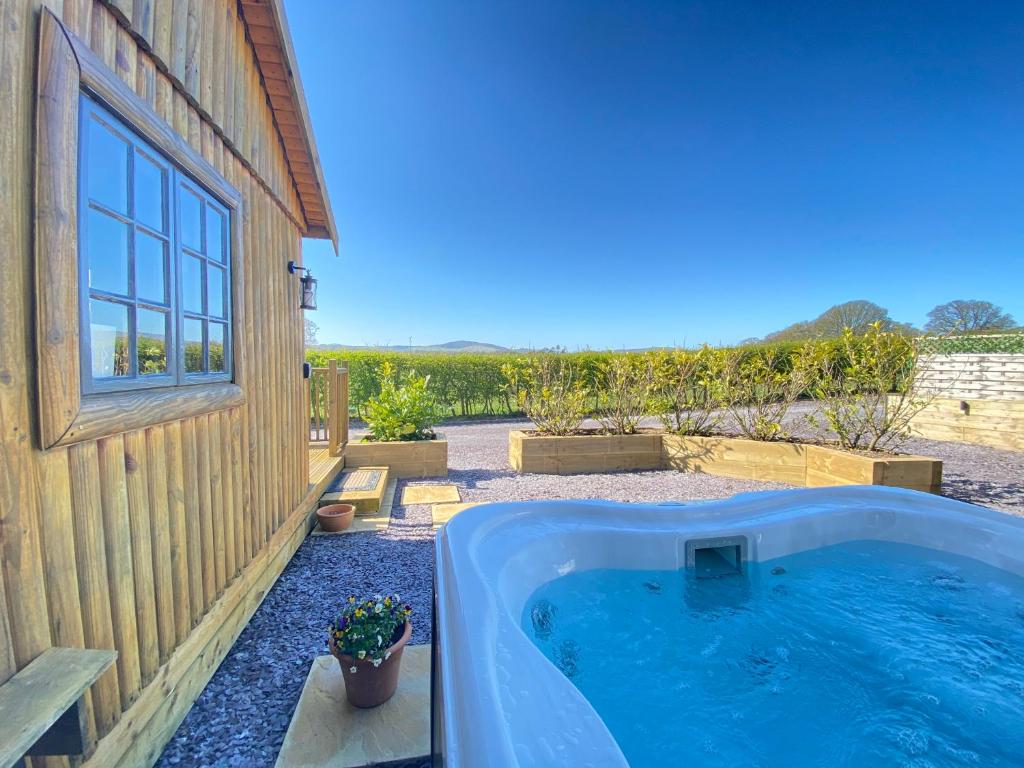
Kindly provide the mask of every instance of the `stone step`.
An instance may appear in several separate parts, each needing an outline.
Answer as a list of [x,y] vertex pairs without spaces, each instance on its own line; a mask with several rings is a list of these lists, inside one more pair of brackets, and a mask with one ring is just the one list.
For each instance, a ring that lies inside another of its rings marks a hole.
[[371,766],[419,766],[428,760],[430,749],[430,644],[408,646],[404,649],[397,693],[391,700],[374,709],[356,709],[346,702],[343,677],[337,660],[331,656],[319,656],[314,660],[277,759],[276,768],[367,768]]
[[356,515],[368,515],[380,512],[388,485],[389,467],[381,467],[363,467],[343,470],[322,496],[319,501],[319,506],[341,503],[347,503],[356,506]]

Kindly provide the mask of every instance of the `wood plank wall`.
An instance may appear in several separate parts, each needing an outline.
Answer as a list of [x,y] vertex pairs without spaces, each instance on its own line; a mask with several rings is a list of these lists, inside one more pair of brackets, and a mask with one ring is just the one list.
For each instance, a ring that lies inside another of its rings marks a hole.
[[1006,400],[960,398],[956,399],[936,398],[924,409],[912,418],[911,427],[914,434],[926,438],[979,444],[993,447],[1020,451],[1024,450],[1024,399]]
[[[167,663],[229,586],[256,557],[261,565],[275,556],[262,550],[307,494],[307,424],[301,368],[303,340],[296,281],[284,268],[289,259],[300,260],[299,208],[250,46],[232,0],[120,0],[110,4],[89,0],[0,0],[0,219],[0,413],[0,683],[52,645],[118,649],[118,663],[99,680],[87,697],[88,721],[98,739],[111,731],[123,713],[166,672]],[[244,406],[43,453],[37,449],[31,234],[33,158],[34,84],[39,8],[48,6],[147,102],[242,193],[245,272],[247,399]],[[66,761],[36,759],[35,764],[62,764]]]

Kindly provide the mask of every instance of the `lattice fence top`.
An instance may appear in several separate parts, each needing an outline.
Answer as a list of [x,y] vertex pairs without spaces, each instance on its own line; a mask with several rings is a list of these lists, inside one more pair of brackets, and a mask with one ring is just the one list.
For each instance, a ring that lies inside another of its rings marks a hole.
[[938,338],[922,337],[917,340],[920,349],[923,354],[949,355],[954,354],[989,355],[1024,354],[1024,332],[1012,333],[952,336]]

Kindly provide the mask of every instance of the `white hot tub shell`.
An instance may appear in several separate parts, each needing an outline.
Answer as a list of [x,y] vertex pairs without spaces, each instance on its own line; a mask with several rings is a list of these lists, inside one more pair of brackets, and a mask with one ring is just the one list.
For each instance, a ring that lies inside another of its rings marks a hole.
[[598,568],[685,570],[687,541],[745,536],[745,558],[758,562],[849,541],[872,540],[909,544],[962,555],[1024,577],[1024,518],[923,493],[887,488],[857,486],[744,494],[721,501],[679,505],[642,505],[595,501],[543,501],[484,505],[461,512],[441,530],[435,543],[434,764],[457,768],[628,766],[617,744],[591,704],[522,631],[520,620],[528,598],[543,584],[571,572]]

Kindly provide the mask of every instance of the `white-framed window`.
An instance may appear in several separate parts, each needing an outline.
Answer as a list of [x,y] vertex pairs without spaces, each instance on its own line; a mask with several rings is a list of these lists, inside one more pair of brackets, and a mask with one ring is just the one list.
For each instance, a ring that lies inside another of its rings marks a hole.
[[78,217],[79,278],[82,394],[227,381],[232,378],[230,209],[92,97],[83,92],[80,99]]

